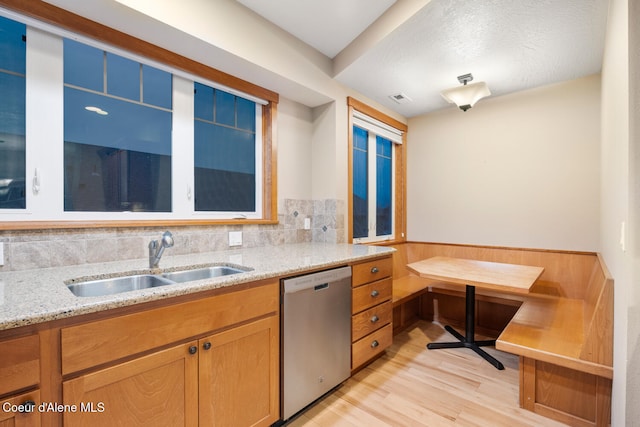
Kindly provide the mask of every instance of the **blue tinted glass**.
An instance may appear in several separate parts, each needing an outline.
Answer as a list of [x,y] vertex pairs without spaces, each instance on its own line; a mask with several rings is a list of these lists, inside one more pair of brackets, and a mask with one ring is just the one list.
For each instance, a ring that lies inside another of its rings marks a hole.
[[251,101],[238,97],[237,98],[237,128],[243,129],[255,132],[255,126],[256,110],[255,103]]
[[[140,211],[171,212],[171,131],[172,113],[105,96],[65,87],[64,98],[64,137],[65,141],[64,178],[64,203],[66,211]],[[87,106],[104,113],[86,110]]]
[[195,120],[195,144],[195,210],[200,211],[255,211],[255,164],[256,158],[254,134],[207,123]]
[[366,139],[364,145],[360,144],[356,145],[356,140],[362,137],[362,132],[367,132],[354,126],[353,131],[354,148],[353,154],[353,238],[368,237],[368,225],[369,221],[368,214],[368,183],[367,150]]
[[236,126],[235,119],[235,96],[220,90],[215,90],[215,122],[229,126]]
[[107,93],[117,96],[136,101],[141,101],[140,90],[140,64],[136,62],[111,53],[107,53]]
[[376,196],[376,236],[390,235],[392,231],[392,167],[391,158],[385,157],[377,156]]
[[367,150],[368,140],[368,131],[358,127],[354,126],[353,129],[353,147],[365,150]]
[[23,38],[26,34],[26,25],[0,16],[0,69],[10,71],[21,74],[25,74],[26,43]]
[[64,83],[100,92],[104,91],[104,51],[68,39],[64,39]]
[[25,146],[25,77],[11,75],[0,72],[0,94],[2,94],[2,102],[0,102],[0,209],[22,209],[26,208],[25,189]]
[[391,155],[393,143],[389,140],[376,135],[376,232],[376,236],[389,235],[392,231],[392,168]]
[[196,118],[213,122],[213,88],[196,82],[194,85],[194,114]]
[[390,157],[391,157],[392,145],[393,144],[390,140],[380,136],[376,135],[376,147],[377,155],[381,156]]
[[172,109],[172,75],[169,73],[146,65],[142,65],[143,75],[143,97],[142,101],[146,104],[153,105],[163,108]]

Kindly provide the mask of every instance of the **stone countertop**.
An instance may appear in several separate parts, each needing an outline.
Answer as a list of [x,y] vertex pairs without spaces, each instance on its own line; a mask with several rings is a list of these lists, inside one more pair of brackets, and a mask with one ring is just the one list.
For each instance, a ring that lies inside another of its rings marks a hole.
[[221,264],[248,267],[251,271],[233,275],[126,292],[113,295],[94,297],[77,297],[70,292],[66,284],[75,279],[89,280],[134,273],[149,273],[148,260],[143,259],[0,273],[0,330],[4,330],[29,325],[151,301],[158,300],[270,278],[292,276],[310,270],[333,267],[390,253],[394,250],[386,247],[340,244],[307,243],[301,244],[254,248],[171,256],[168,248],[160,264],[161,270],[174,270],[198,265]]

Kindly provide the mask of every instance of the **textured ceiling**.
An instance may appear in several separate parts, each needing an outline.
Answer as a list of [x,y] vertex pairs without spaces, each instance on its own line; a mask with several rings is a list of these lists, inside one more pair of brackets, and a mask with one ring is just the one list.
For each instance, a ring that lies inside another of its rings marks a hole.
[[[581,77],[600,72],[603,54],[608,5],[608,0],[540,0],[536,1],[492,0],[431,0],[394,29],[340,68],[335,79],[407,117],[414,116],[450,106],[440,95],[441,90],[458,85],[457,75],[472,73],[476,81],[486,81],[494,96]],[[345,9],[328,7],[321,14],[307,2],[296,0],[239,0],[267,18],[295,3],[299,4],[286,18],[274,23],[295,35],[298,30],[296,21],[305,23],[317,16],[327,23],[346,19],[341,14]],[[325,40],[331,38],[335,43],[333,50],[342,43],[346,48],[353,36],[350,32],[340,43],[335,37],[336,27],[328,24],[314,27],[308,26],[304,41],[320,51]],[[413,101],[400,105],[388,97],[398,93],[404,93]],[[364,0],[369,5],[376,1]],[[336,4],[349,3],[336,0]]]

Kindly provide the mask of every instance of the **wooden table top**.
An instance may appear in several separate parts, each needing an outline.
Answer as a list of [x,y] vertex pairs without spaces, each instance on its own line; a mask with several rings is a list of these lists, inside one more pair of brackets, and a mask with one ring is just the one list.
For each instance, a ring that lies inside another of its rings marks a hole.
[[543,267],[530,266],[482,261],[438,256],[415,262],[407,265],[408,269],[421,277],[464,285],[471,285],[480,288],[516,293],[528,293],[531,287],[544,271]]

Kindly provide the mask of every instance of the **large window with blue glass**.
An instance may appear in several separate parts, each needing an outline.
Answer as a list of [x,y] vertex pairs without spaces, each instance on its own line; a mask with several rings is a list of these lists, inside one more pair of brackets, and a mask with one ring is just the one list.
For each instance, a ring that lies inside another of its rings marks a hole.
[[[402,203],[398,203],[404,195],[402,184],[403,180],[403,173],[398,174],[398,162],[402,161],[401,150],[403,129],[398,129],[354,109],[352,113],[351,154],[351,212],[352,216],[351,235],[354,241],[360,242],[390,240],[403,237],[400,229],[400,236],[396,236],[399,219],[403,220]],[[349,103],[357,103],[350,98]]]
[[172,140],[172,74],[153,67],[65,38],[64,43],[64,211],[122,212],[126,211],[171,212]]
[[252,212],[256,210],[256,156],[258,155],[256,147],[256,103],[236,95],[195,82],[194,90],[194,177],[195,211],[237,212]]
[[25,183],[26,175],[25,105],[26,37],[26,25],[0,16],[0,92],[1,96],[0,109],[0,209],[26,209]]

